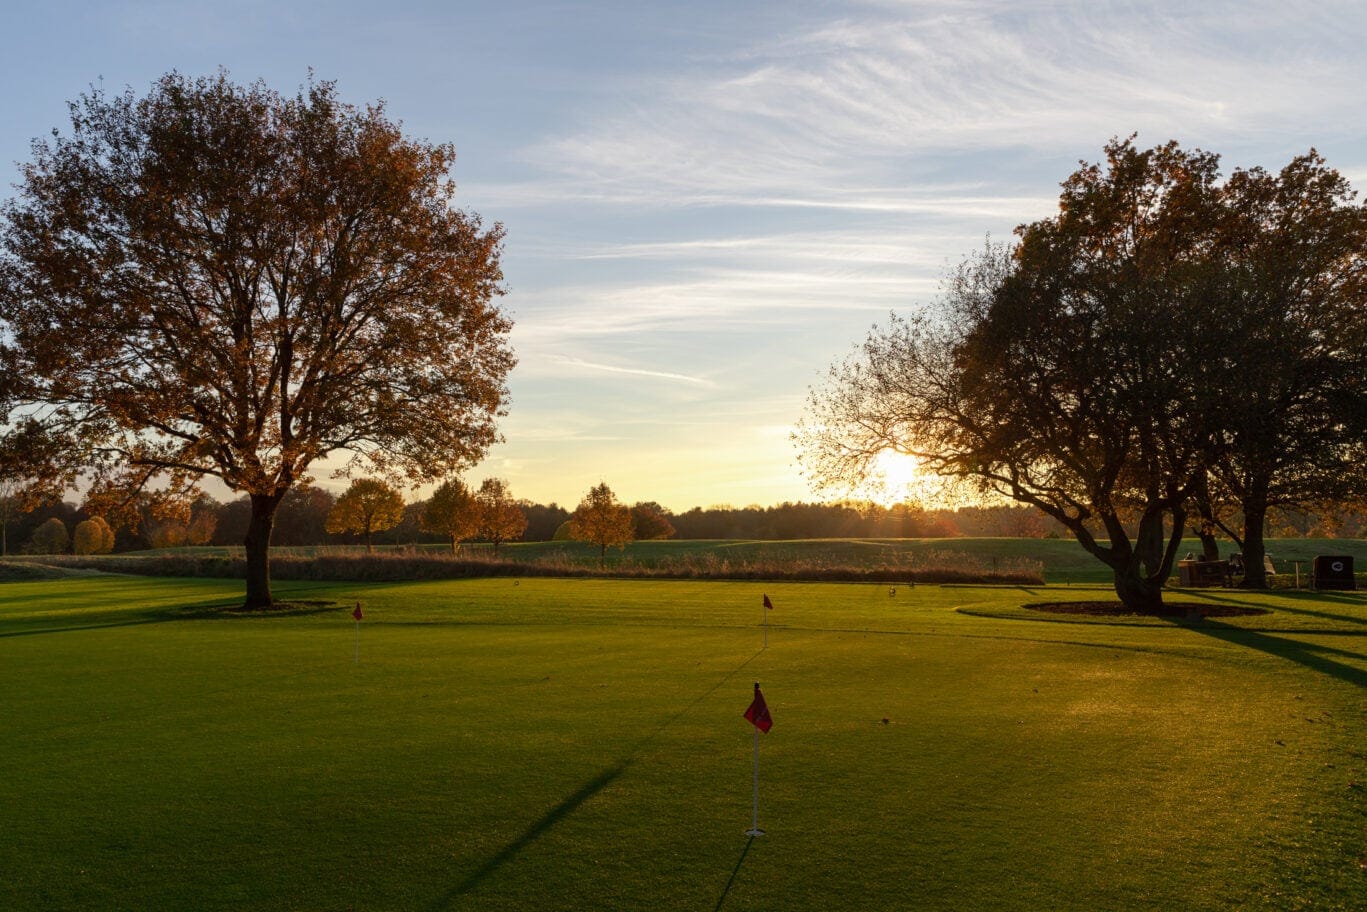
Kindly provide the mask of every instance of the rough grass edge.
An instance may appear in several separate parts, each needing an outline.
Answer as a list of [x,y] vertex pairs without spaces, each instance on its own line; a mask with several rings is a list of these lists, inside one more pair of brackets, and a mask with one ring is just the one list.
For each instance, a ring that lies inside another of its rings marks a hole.
[[[563,560],[529,562],[501,559],[410,553],[397,554],[292,556],[275,554],[271,560],[271,577],[278,580],[383,582],[504,577],[549,577],[696,580],[766,580],[816,582],[1007,584],[1044,584],[1042,563],[1028,561],[1010,562],[994,570],[981,566],[972,556],[940,551],[935,562],[896,567],[836,566],[794,561],[731,561],[678,559],[651,566],[622,561],[601,569]],[[173,554],[150,556],[45,556],[41,562],[53,566],[142,575],[174,577],[245,578],[246,561],[239,557]]]

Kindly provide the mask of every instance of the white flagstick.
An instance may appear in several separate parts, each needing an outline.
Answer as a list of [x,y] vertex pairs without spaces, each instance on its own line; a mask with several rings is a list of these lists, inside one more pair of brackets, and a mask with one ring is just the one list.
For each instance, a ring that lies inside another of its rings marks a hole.
[[354,663],[359,664],[359,627],[362,616],[360,603],[358,602],[353,613],[353,617],[355,621],[355,650]]
[[746,831],[746,835],[753,837],[765,835],[765,831],[758,828],[759,771],[759,729],[755,727],[754,736],[753,799],[752,820],[752,827]]
[[764,835],[764,831],[758,827],[759,769],[759,736],[762,730],[767,732],[773,723],[760,690],[760,684],[755,682],[754,697],[750,706],[745,713],[745,718],[755,727],[754,738],[753,784],[752,827],[745,833],[752,837]]
[[763,649],[767,649],[768,638],[767,633],[768,626],[767,621],[769,613],[772,609],[772,603],[766,593],[763,595],[762,606]]

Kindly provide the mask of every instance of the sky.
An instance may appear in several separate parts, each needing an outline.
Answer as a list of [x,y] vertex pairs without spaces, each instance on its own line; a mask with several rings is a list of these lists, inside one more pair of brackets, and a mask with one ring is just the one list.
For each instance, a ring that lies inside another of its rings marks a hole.
[[799,474],[791,434],[811,387],[891,312],[908,313],[934,302],[942,276],[990,238],[1007,241],[1016,225],[1056,213],[1059,184],[1082,160],[1096,161],[1109,138],[1137,133],[1141,147],[1172,140],[1221,154],[1224,168],[1278,168],[1313,146],[1359,189],[1367,190],[1366,5],[1357,0],[1148,1],[984,0],[527,2],[262,0],[258,2],[3,0],[6,50],[0,60],[0,182],[7,197],[34,138],[66,126],[66,103],[94,86],[143,93],[169,69],[196,77],[225,67],[233,79],[292,93],[314,72],[356,105],[383,99],[410,136],[456,145],[457,204],[505,227],[503,309],[516,323],[510,340],[519,357],[501,443],[466,478],[505,477],[515,496],[573,507],[591,486],[605,480],[623,502],[656,501],[670,509],[820,499]]

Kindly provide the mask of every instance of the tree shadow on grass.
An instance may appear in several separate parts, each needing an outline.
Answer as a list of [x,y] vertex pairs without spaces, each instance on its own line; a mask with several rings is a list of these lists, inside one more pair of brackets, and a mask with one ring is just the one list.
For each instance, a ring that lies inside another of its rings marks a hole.
[[438,900],[431,908],[435,912],[447,909],[459,898],[474,890],[489,876],[510,861],[547,831],[609,785],[623,773],[629,764],[629,759],[606,769],[563,800],[530,826],[521,836],[511,842],[455,887]]
[[[1280,612],[1318,618],[1357,625],[1367,625],[1367,616],[1355,616],[1339,614],[1302,607],[1294,607],[1280,602],[1272,610]],[[1227,603],[1231,601],[1229,592],[1240,592],[1240,590],[1222,590],[1227,594],[1221,595],[1215,592],[1191,591],[1183,590],[1183,597],[1197,598],[1219,603]],[[1318,602],[1322,601],[1339,602],[1354,606],[1367,608],[1367,601],[1360,598],[1328,596],[1321,593],[1304,596]],[[1341,631],[1315,631],[1328,633]],[[1242,592],[1250,592],[1255,590],[1242,590]]]
[[1249,647],[1298,664],[1315,671],[1359,687],[1367,688],[1367,671],[1328,657],[1334,655],[1367,662],[1367,654],[1310,644],[1222,623],[1212,619],[1206,619],[1198,623],[1179,623],[1187,629],[1233,645]]
[[1279,605],[1275,610],[1301,615],[1317,617],[1350,624],[1367,625],[1367,616],[1357,617],[1284,605]]
[[19,629],[0,630],[0,639],[140,626],[194,620],[226,620],[295,617],[342,611],[347,605],[328,601],[291,601],[281,603],[281,607],[263,611],[243,611],[237,601],[216,601],[152,610],[132,616],[122,611],[112,616],[105,614],[108,620],[101,620],[98,612],[88,623],[57,625],[46,624],[42,619],[35,619],[31,626],[22,626],[24,621],[12,622]]
[[175,609],[180,619],[195,620],[231,619],[267,619],[308,616],[340,611],[350,607],[350,603],[341,603],[329,600],[278,600],[273,607],[266,609],[244,609],[238,601],[218,602],[203,606],[197,606]]
[[[527,847],[622,775],[646,748],[671,725],[713,694],[740,673],[764,651],[760,650],[729,671],[715,684],[648,733],[616,764],[606,769],[552,808],[518,837],[507,845],[456,886],[439,898],[430,908],[432,912],[445,912],[460,898],[478,888],[483,881],[510,862]],[[738,863],[717,907],[723,902],[740,867]],[[743,851],[740,862],[744,861],[745,855]]]
[[100,623],[92,623],[76,625],[37,627],[0,632],[0,639],[54,634],[140,626],[162,623],[178,620],[180,618],[159,616],[147,616],[142,618]]
[[1271,590],[1276,594],[1290,595],[1299,597],[1312,598],[1317,601],[1329,601],[1363,608],[1367,608],[1367,592],[1344,590],[1314,590],[1306,589],[1298,590],[1292,589],[1290,590]]

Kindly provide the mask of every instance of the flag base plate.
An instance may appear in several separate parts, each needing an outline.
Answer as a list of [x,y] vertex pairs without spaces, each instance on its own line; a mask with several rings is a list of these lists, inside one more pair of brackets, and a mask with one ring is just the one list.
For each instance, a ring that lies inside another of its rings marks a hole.
[[765,835],[765,831],[763,829],[755,828],[751,828],[746,831],[746,835],[753,837],[761,836]]

